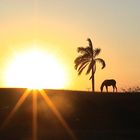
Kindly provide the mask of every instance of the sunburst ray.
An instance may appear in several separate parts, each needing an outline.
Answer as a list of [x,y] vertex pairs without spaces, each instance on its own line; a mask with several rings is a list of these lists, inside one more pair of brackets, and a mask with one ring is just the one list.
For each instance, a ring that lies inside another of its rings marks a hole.
[[55,106],[49,98],[47,94],[44,90],[40,90],[40,92],[43,97],[45,101],[51,109],[55,115],[61,123],[68,133],[72,139],[73,140],[77,140],[76,136],[74,134],[66,122],[63,118],[62,116],[59,112]]
[[33,119],[32,126],[33,136],[33,140],[37,140],[37,91],[35,90],[34,89],[32,94],[33,100]]
[[17,111],[19,108],[23,103],[27,97],[28,95],[31,91],[32,90],[27,89],[23,94],[18,101],[15,106],[10,113],[3,123],[1,127],[1,129],[5,128],[5,127],[9,122],[14,115]]

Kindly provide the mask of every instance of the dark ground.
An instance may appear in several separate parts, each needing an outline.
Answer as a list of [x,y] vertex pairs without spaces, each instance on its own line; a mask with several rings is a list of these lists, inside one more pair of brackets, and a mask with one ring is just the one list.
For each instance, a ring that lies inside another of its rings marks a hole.
[[[97,93],[93,94],[89,92],[74,91],[54,90],[48,90],[47,93],[48,96],[70,128],[77,139],[78,140],[140,140],[140,93]],[[0,130],[0,140],[32,140],[32,94],[30,94],[25,101],[3,129]],[[38,94],[38,117],[37,121],[38,123],[37,132],[37,140],[71,140],[72,138],[71,136],[63,126],[59,120],[41,96],[42,95]],[[22,95],[25,89],[0,89],[0,127],[15,105],[18,100]]]

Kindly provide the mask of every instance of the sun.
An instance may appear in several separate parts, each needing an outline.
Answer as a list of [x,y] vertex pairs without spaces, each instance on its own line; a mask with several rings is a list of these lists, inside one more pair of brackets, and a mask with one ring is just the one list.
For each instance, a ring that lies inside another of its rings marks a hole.
[[38,50],[30,50],[16,56],[13,60],[9,65],[6,71],[6,85],[9,87],[20,87],[27,88],[40,89],[44,88],[57,89],[64,88],[67,79],[66,77],[66,73],[61,63],[57,61],[57,59],[51,55],[45,52]]

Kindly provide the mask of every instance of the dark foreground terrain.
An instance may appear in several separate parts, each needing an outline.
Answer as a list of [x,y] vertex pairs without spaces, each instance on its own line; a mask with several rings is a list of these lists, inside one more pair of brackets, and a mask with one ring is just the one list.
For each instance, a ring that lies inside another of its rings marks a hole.
[[[74,91],[52,90],[46,90],[47,96],[50,102],[46,103],[41,94],[37,94],[37,129],[33,129],[33,103],[32,92],[30,94],[19,108],[12,116],[8,121],[6,125],[0,129],[0,140],[32,140],[34,137],[34,140],[70,140],[74,139],[81,140],[140,140],[140,93],[97,93],[93,94],[89,92]],[[2,126],[17,102],[23,94],[26,89],[0,89],[0,126]],[[33,131],[35,131],[36,139],[33,135]],[[71,130],[73,133],[72,135]]]

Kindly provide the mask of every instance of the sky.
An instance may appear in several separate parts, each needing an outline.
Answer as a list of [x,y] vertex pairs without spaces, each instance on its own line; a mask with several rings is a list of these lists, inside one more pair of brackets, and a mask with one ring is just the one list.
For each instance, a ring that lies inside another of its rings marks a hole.
[[95,85],[97,92],[101,84],[104,79],[116,79],[117,83],[118,89],[132,87],[140,85],[140,62],[139,64],[140,56],[140,7],[139,9],[140,1],[138,0],[69,0],[1,0],[0,3],[0,52],[0,87],[7,87],[5,80],[5,73],[7,66],[13,58],[13,56],[31,48],[32,44],[36,44],[37,47],[56,57],[64,66],[68,76],[66,89],[79,90],[87,90],[91,88],[91,81],[87,80],[91,77],[83,72],[81,76],[77,76],[77,72],[74,68],[74,59],[79,55],[77,52],[77,47],[81,46],[85,47],[88,45],[87,38],[91,38],[92,41],[95,48],[101,48],[101,53],[98,57],[104,59],[106,63],[106,68],[102,70],[100,64],[98,65],[95,75]]

